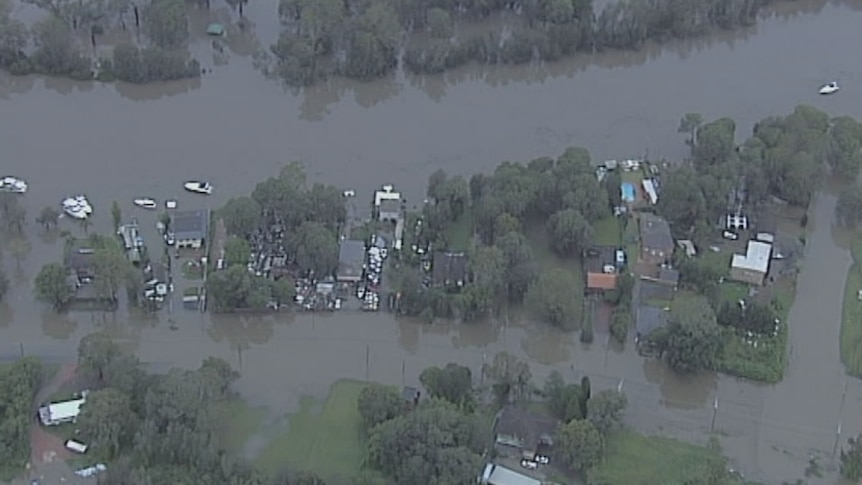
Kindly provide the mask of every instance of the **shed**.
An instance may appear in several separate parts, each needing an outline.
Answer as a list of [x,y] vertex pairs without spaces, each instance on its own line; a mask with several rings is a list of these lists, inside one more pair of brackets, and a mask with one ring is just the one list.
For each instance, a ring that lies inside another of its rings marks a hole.
[[339,246],[339,254],[338,267],[336,273],[337,282],[354,283],[360,281],[362,278],[363,267],[365,258],[365,245],[363,241],[355,240],[343,240]]
[[86,402],[86,395],[79,399],[56,403],[49,404],[45,406],[40,407],[38,411],[40,421],[43,425],[48,426],[58,425],[75,421],[80,412],[80,407]]
[[208,235],[209,221],[209,210],[196,210],[194,211],[182,211],[174,213],[171,219],[170,229],[174,236],[176,247],[198,249],[202,248]]
[[211,36],[223,36],[225,33],[225,29],[223,25],[219,23],[210,23],[206,29],[206,33]]

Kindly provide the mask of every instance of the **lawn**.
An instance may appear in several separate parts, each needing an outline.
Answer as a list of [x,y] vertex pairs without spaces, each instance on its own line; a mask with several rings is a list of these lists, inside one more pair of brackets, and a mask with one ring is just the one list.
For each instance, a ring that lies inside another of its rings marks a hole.
[[623,430],[612,433],[608,438],[606,459],[589,475],[590,482],[606,485],[639,485],[699,483],[709,466],[724,461],[723,457],[716,452],[704,447],[695,446],[674,439],[655,436],[645,436],[629,430]]
[[607,246],[620,247],[622,243],[621,223],[619,218],[612,216],[598,221],[594,224],[595,238],[595,244],[599,246]]
[[859,292],[862,288],[862,267],[859,260],[862,259],[862,235],[858,235],[854,240],[852,247],[854,263],[849,269],[845,287],[842,314],[842,322],[840,336],[840,355],[848,373],[853,376],[862,377],[862,303],[859,299]]
[[182,272],[184,278],[188,280],[198,280],[202,279],[203,275],[203,266],[196,260],[183,260],[181,268]]
[[701,252],[699,257],[700,263],[713,269],[717,274],[726,276],[729,274],[731,261],[733,254],[731,250],[723,249],[717,252],[707,248]]
[[719,286],[721,301],[727,303],[736,303],[747,298],[749,293],[749,287],[742,283],[730,281],[726,281]]
[[634,217],[629,217],[626,222],[624,232],[622,237],[622,241],[626,249],[626,257],[629,264],[633,264],[637,262],[640,256],[639,235],[638,220]]
[[244,400],[237,398],[228,401],[222,404],[222,411],[226,417],[230,417],[226,421],[227,425],[222,428],[223,434],[222,438],[224,445],[228,451],[235,453],[241,453],[244,447],[248,442],[252,436],[261,431],[261,426],[266,415],[266,409],[250,407]]
[[446,236],[449,250],[455,252],[461,252],[469,250],[472,246],[474,230],[472,212],[467,210],[447,229]]
[[576,282],[576,286],[571,289],[571,293],[576,300],[577,308],[576,314],[582,315],[584,306],[584,275],[582,265],[580,260],[560,257],[552,251],[549,244],[547,231],[543,227],[539,227],[527,228],[526,234],[532,250],[541,271],[548,271],[552,269],[562,269],[570,273]]
[[358,396],[366,384],[354,381],[340,381],[333,385],[327,398],[321,401],[306,397],[301,400],[300,410],[287,416],[287,422],[284,429],[280,431],[257,457],[256,464],[262,471],[272,474],[277,473],[287,466],[293,470],[314,472],[322,478],[355,477],[359,472],[365,457],[365,444],[362,435],[361,420],[357,406]]

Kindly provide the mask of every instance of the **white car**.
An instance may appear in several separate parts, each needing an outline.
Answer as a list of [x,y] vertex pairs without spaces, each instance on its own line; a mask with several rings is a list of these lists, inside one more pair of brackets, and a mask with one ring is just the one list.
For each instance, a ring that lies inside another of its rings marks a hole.
[[343,196],[347,198],[356,196],[355,195],[355,191],[353,190],[347,190],[343,191]]
[[836,81],[832,81],[822,86],[819,90],[819,94],[823,95],[827,95],[835,93],[841,89]]
[[184,189],[190,192],[201,194],[208,195],[212,194],[213,190],[213,186],[207,182],[197,181],[189,181],[183,184]]
[[531,470],[535,470],[538,466],[537,462],[525,460],[521,460],[520,464],[523,468]]
[[157,208],[157,204],[155,200],[151,198],[137,198],[139,199],[134,199],[133,204],[141,208],[148,209],[152,210]]

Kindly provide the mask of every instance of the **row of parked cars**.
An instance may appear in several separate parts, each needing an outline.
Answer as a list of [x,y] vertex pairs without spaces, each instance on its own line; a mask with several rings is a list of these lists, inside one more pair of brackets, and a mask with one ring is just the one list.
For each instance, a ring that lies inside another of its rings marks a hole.
[[367,254],[365,281],[359,285],[357,292],[357,296],[363,303],[363,309],[367,311],[379,311],[380,297],[379,290],[382,278],[383,265],[388,255],[388,244],[385,238],[376,235],[372,235]]

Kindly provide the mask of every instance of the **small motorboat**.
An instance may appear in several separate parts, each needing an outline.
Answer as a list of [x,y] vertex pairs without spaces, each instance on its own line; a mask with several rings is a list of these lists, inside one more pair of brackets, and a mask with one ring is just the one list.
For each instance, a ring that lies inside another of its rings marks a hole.
[[168,209],[176,209],[178,204],[176,200],[174,199],[170,199],[165,201],[165,207]]
[[184,189],[190,192],[201,194],[208,195],[212,194],[213,186],[207,182],[197,181],[189,181],[183,184]]
[[156,209],[158,206],[157,202],[151,198],[137,198],[139,199],[134,199],[133,203],[138,207],[151,210]]
[[833,94],[840,90],[840,88],[837,82],[833,81],[826,84],[822,86],[819,90],[819,94],[826,95]]
[[65,198],[61,204],[65,214],[72,218],[81,220],[86,219],[93,213],[93,209],[87,198],[83,195],[79,195]]
[[28,184],[24,181],[15,177],[9,176],[4,177],[0,178],[0,192],[8,192],[22,194],[26,192],[28,188]]

